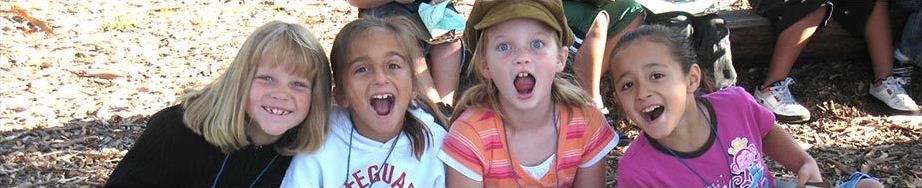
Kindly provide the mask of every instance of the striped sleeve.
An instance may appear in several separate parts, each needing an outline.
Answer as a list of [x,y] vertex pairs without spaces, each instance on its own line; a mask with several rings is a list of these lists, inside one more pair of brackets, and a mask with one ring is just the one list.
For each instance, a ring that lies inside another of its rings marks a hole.
[[590,113],[586,117],[589,122],[586,128],[586,134],[584,134],[585,144],[583,149],[584,153],[582,154],[579,167],[584,168],[590,167],[606,157],[612,149],[616,147],[619,141],[619,136],[609,124],[605,120],[601,113],[594,109],[586,111]]
[[453,123],[447,135],[444,140],[441,150],[438,155],[439,159],[448,166],[473,180],[479,181],[483,181],[483,174],[484,158],[482,152],[484,147],[483,143],[474,127],[461,119]]

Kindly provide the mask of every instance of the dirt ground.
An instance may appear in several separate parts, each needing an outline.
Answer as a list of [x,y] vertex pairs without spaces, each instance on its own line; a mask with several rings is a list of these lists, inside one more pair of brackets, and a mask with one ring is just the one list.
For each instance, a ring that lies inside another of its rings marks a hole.
[[[175,103],[186,90],[207,83],[218,75],[231,60],[247,35],[258,26],[272,20],[279,20],[302,23],[320,39],[325,49],[329,49],[336,32],[349,21],[357,17],[357,11],[343,1],[185,1],[166,1],[120,2],[96,0],[80,1],[22,1],[0,0],[0,127],[0,187],[67,186],[102,186],[108,175],[144,129],[148,115]],[[834,61],[807,60],[795,67],[792,74],[798,81],[793,90],[800,101],[813,112],[814,120],[803,124],[782,124],[818,160],[826,181],[835,182],[846,176],[833,168],[830,161],[834,160],[856,167],[863,163],[874,164],[870,171],[886,184],[895,187],[922,187],[922,121],[917,117],[889,116],[885,106],[866,93],[871,78],[868,60]],[[763,78],[767,68],[764,63],[748,62],[737,66],[741,85],[750,89]],[[916,71],[916,80],[910,87],[916,101],[922,101],[922,74]],[[637,130],[622,123],[616,126],[628,139],[637,136]],[[775,176],[784,179],[792,179],[793,173],[774,167]],[[616,162],[625,146],[610,154],[612,172],[616,167]],[[456,3],[462,14],[469,12],[471,0]],[[614,176],[610,175],[610,185],[614,184]]]

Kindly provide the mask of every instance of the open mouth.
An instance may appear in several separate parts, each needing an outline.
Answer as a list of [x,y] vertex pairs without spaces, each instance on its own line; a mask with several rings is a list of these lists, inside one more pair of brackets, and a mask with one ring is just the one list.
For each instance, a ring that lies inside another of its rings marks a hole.
[[664,110],[664,107],[661,105],[652,105],[654,106],[650,106],[643,109],[643,114],[642,114],[648,121],[652,121],[655,120],[661,116]]
[[390,114],[392,109],[394,105],[395,98],[393,94],[377,94],[372,96],[370,103],[374,110],[377,114],[382,116]]
[[514,86],[518,93],[521,94],[528,94],[532,92],[534,88],[535,84],[536,81],[534,76],[529,73],[523,72],[522,72],[518,74],[514,80]]
[[271,114],[276,115],[283,116],[292,113],[292,111],[279,108],[272,107],[266,106],[261,106],[262,109],[267,112]]

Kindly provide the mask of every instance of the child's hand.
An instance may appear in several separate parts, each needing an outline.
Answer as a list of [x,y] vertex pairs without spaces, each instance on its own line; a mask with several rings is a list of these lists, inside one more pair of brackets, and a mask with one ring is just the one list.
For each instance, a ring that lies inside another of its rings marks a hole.
[[823,180],[820,171],[816,162],[811,156],[803,164],[800,168],[797,174],[797,183],[798,187],[804,186],[807,182],[822,182]]

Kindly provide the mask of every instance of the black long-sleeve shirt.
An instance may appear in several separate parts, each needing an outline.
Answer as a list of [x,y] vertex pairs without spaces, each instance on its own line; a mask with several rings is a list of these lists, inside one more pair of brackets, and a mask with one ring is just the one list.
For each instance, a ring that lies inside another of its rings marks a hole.
[[[148,187],[152,186],[165,187],[210,187],[215,179],[227,155],[218,148],[206,142],[203,136],[196,134],[182,123],[183,109],[178,105],[163,109],[152,116],[144,132],[110,175],[105,187]],[[231,153],[226,163],[222,174],[217,183],[218,187],[246,187],[251,185],[263,169],[269,166],[265,173],[255,182],[254,187],[278,187],[291,161],[291,157],[278,155],[271,145],[259,148],[251,146]],[[269,165],[276,156],[278,157]]]

